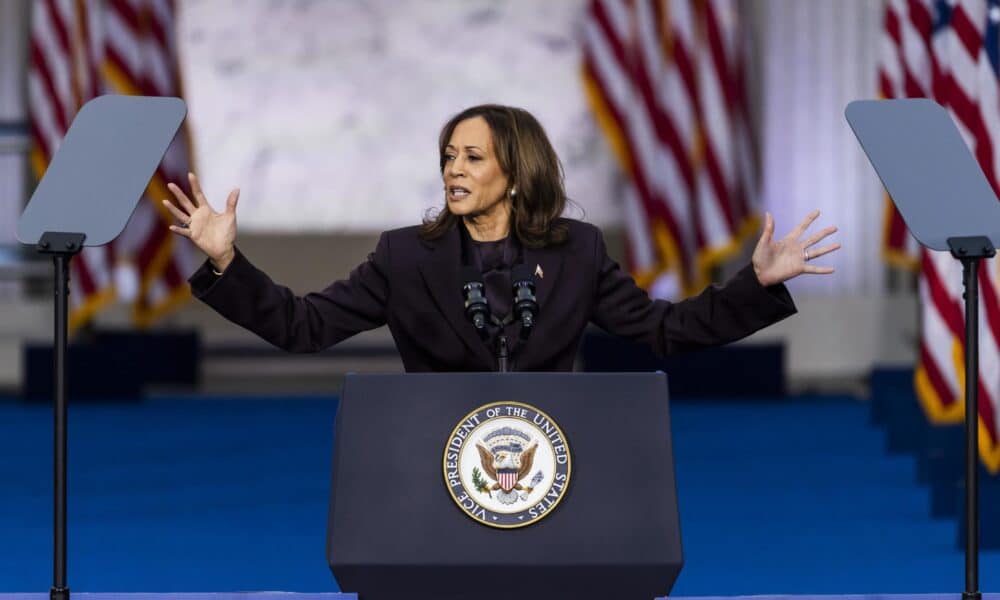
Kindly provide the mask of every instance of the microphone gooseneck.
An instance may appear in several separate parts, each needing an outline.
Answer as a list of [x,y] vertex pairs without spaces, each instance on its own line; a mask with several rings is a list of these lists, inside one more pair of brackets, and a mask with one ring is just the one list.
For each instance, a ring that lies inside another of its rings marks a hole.
[[520,264],[513,267],[511,276],[514,299],[514,316],[521,321],[521,338],[527,338],[535,324],[539,309],[535,292],[535,286],[534,273],[528,265]]
[[460,276],[466,316],[470,320],[477,331],[482,335],[486,335],[486,326],[489,315],[489,309],[481,273],[475,268],[471,266],[466,266],[461,269]]

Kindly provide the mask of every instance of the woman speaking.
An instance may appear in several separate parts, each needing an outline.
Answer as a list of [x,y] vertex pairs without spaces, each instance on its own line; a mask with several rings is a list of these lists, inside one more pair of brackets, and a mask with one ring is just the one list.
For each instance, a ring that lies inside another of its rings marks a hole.
[[[439,138],[439,159],[446,203],[437,215],[420,225],[382,233],[374,252],[346,278],[300,298],[253,266],[236,248],[236,212],[239,190],[231,191],[223,212],[215,212],[206,200],[195,175],[190,175],[191,196],[170,183],[177,204],[163,200],[179,223],[169,229],[191,240],[209,259],[190,279],[194,295],[230,320],[289,352],[317,352],[360,332],[387,324],[407,371],[497,371],[499,345],[508,343],[509,368],[520,371],[571,371],[583,331],[590,321],[608,332],[645,344],[659,355],[732,342],[796,312],[783,282],[804,273],[829,275],[834,269],[807,264],[810,260],[837,250],[839,243],[813,248],[837,229],[831,226],[807,238],[806,230],[819,214],[815,210],[784,239],[773,240],[774,220],[768,215],[750,263],[723,286],[710,286],[698,296],[676,303],[652,299],[608,256],[600,230],[589,224],[561,217],[566,203],[561,165],[540,123],[523,109],[485,104],[459,113],[444,125]],[[514,273],[520,282],[526,271],[533,280],[537,319],[526,336],[520,320],[512,318]],[[490,317],[478,329],[467,316],[465,291],[480,286]],[[467,286],[473,278],[482,285]]]

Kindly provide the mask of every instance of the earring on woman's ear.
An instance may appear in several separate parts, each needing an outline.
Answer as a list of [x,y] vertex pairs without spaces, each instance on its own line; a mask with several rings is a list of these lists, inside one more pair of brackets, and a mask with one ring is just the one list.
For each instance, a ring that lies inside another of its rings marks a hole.
[[517,195],[516,187],[512,186],[512,187],[509,193],[510,196],[513,197]]

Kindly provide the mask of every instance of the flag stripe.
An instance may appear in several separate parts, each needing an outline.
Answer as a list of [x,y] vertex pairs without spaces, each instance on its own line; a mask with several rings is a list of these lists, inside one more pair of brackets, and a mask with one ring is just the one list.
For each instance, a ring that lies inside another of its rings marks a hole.
[[[108,0],[100,3],[81,0],[44,0],[33,4],[30,49],[29,96],[30,131],[33,138],[32,165],[40,178],[76,113],[85,101],[105,91],[160,96],[179,95],[180,88],[173,40],[174,3],[166,0]],[[190,244],[174,238],[165,227],[172,220],[158,201],[167,196],[164,182],[181,179],[190,168],[187,133],[183,128],[157,169],[147,195],[141,201],[121,238],[102,248],[86,248],[72,263],[71,325],[76,326],[86,322],[117,296],[133,303],[137,324],[148,325],[154,318],[179,305],[188,294],[181,272],[189,267]],[[128,291],[115,286],[115,274],[136,271],[137,289]]]
[[742,75],[736,65],[743,66],[736,3],[729,0],[591,0],[584,25],[584,79],[592,107],[639,199],[626,212],[630,266],[639,283],[660,291],[665,276],[676,279],[687,293],[699,290],[708,280],[710,270],[737,250],[752,220],[751,199],[755,197],[758,163],[748,122]]
[[[611,19],[598,18],[595,23],[603,29],[599,32],[593,27],[588,27],[592,62],[595,80],[602,89],[618,92],[615,96],[607,98],[609,105],[626,106],[630,108],[628,118],[618,122],[622,137],[626,139],[628,148],[636,148],[630,155],[631,175],[634,179],[646,209],[659,218],[668,227],[672,241],[672,254],[681,266],[687,263],[687,253],[680,230],[674,216],[663,201],[653,183],[655,177],[662,174],[658,169],[666,152],[656,144],[651,133],[652,127],[648,120],[648,115],[642,103],[628,100],[632,86],[621,74],[635,72],[629,66],[622,51],[611,53],[605,51],[605,40],[613,45],[614,38],[608,28]],[[605,77],[620,80],[610,86],[604,85]],[[608,60],[612,56],[616,59],[617,65]],[[615,113],[622,116],[624,111],[620,108]],[[599,8],[604,3],[598,3]]]
[[[663,204],[656,202],[645,175],[635,155],[631,150],[634,146],[631,133],[628,129],[628,123],[621,115],[622,111],[616,107],[616,102],[611,98],[606,98],[606,105],[609,109],[620,134],[625,143],[625,147],[629,149],[627,156],[630,175],[633,179],[644,208],[653,216],[665,223],[670,230],[675,230],[676,226]],[[601,89],[608,89],[603,84],[603,77],[591,65],[588,69]],[[674,247],[672,256],[678,256],[678,249]]]
[[[994,191],[1000,190],[997,174],[1000,170],[997,144],[1000,140],[1000,111],[996,59],[997,26],[984,0],[962,0],[956,3],[928,0],[896,0],[885,3],[883,57],[879,65],[877,85],[884,97],[897,97],[902,86],[904,95],[932,97],[948,109]],[[921,253],[921,344],[915,384],[919,399],[931,422],[961,422],[966,376],[975,377],[979,396],[980,449],[984,464],[993,471],[1000,470],[1000,441],[997,436],[996,407],[1000,394],[1000,297],[997,273],[992,265],[980,264],[979,325],[979,373],[965,374],[964,361],[965,324],[961,266],[948,253],[925,251]],[[897,212],[887,210],[885,232],[886,256],[893,252],[906,253],[913,242],[901,233],[904,226]],[[1000,7],[1000,2],[989,0],[989,7]]]

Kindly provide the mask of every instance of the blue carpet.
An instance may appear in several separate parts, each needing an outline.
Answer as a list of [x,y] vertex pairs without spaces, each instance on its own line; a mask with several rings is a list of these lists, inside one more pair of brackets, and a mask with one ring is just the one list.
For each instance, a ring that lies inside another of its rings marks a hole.
[[[324,561],[324,539],[335,399],[331,398],[189,399],[157,398],[138,405],[84,405],[71,409],[69,582],[75,591],[129,592],[280,590],[315,592],[336,590]],[[882,432],[868,426],[867,406],[847,398],[800,398],[786,403],[723,402],[675,403],[672,415],[686,565],[674,589],[675,595],[809,593],[909,593],[959,591],[963,584],[963,559],[955,544],[956,523],[928,518],[928,490],[915,484],[913,458],[886,456]],[[48,407],[0,404],[0,591],[46,591],[51,583],[51,413]],[[983,554],[981,580],[984,591],[1000,589],[1000,553]]]

